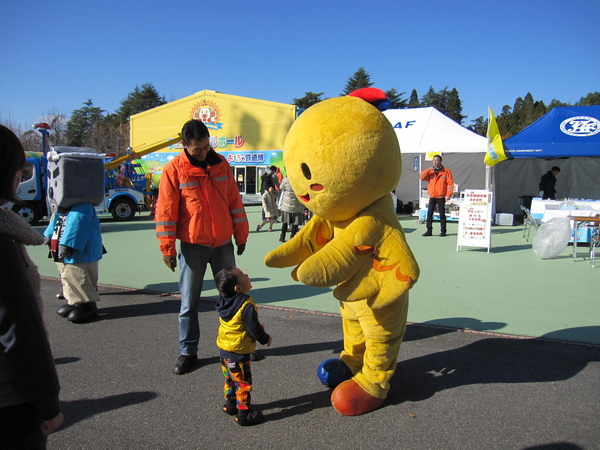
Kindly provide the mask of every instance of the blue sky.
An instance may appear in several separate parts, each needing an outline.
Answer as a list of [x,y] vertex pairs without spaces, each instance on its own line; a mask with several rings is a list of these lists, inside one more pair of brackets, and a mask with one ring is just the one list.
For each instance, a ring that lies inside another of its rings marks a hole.
[[429,89],[457,88],[462,101],[465,126],[479,116],[487,116],[488,104],[499,114],[503,106],[531,92],[535,100],[575,102],[590,92],[600,91],[600,0],[506,0],[501,2],[454,0],[388,0],[383,1],[325,0],[250,1],[147,0],[143,2],[106,0],[42,2],[34,1],[3,1],[0,31],[0,121],[27,128],[47,113],[60,113],[68,116],[90,98],[96,106],[113,113],[134,86],[150,82],[169,102],[205,89],[288,104],[308,91],[324,93],[323,98],[338,96],[358,67],[364,67],[376,87],[386,90],[394,88],[408,97],[414,88],[421,97]]

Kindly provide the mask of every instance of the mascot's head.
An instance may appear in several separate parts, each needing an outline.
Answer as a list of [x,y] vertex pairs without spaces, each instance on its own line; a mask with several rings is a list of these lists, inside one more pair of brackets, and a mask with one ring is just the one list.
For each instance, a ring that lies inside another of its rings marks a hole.
[[379,111],[387,109],[389,105],[382,90],[371,88],[364,88],[353,92],[347,96],[325,100],[307,109],[294,123],[285,139],[284,148],[284,161],[289,179],[296,194],[307,208],[325,220],[340,221],[350,219],[366,207],[396,188],[401,172],[401,156],[398,141],[390,121]]

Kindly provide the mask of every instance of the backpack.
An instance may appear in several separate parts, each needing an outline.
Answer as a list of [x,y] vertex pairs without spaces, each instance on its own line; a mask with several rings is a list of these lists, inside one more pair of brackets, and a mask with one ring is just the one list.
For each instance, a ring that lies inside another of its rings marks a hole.
[[271,173],[267,171],[261,177],[261,192],[265,192],[266,191],[271,187],[275,187],[275,184]]

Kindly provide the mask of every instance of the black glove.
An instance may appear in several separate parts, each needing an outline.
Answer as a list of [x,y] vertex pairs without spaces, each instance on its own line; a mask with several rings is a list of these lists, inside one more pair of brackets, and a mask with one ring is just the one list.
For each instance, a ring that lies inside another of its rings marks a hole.
[[63,259],[65,258],[69,258],[71,257],[73,252],[73,248],[67,246],[61,245],[59,245],[59,249],[58,254],[59,258]]
[[241,245],[237,245],[237,255],[239,256],[243,254],[245,250],[246,246],[246,244],[239,244]]

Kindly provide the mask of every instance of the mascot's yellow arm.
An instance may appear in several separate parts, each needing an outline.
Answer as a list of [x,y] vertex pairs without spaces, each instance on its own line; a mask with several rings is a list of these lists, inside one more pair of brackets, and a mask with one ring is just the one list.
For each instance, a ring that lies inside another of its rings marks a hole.
[[266,255],[264,262],[267,266],[278,267],[299,266],[292,272],[292,277],[307,285],[319,287],[338,285],[333,294],[339,301],[354,301],[366,299],[371,307],[377,309],[385,307],[403,295],[418,279],[419,269],[415,259],[405,240],[404,233],[395,216],[390,196],[386,195],[362,211],[353,219],[343,222],[329,222],[315,215],[300,231],[295,238]]

